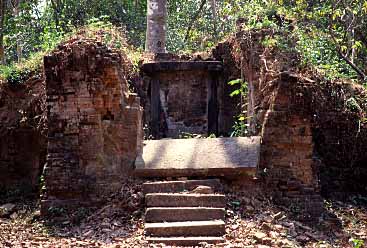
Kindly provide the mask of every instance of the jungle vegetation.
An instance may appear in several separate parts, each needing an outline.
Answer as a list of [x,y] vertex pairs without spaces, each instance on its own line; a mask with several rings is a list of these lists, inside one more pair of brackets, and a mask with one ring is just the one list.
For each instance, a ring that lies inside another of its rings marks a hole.
[[[245,18],[244,25],[246,29],[270,28],[279,31],[287,32],[287,36],[279,37],[275,36],[263,42],[269,46],[279,46],[286,50],[284,39],[292,39],[296,41],[296,49],[301,55],[303,63],[314,67],[323,72],[330,78],[340,77],[355,80],[364,83],[367,78],[367,63],[366,59],[367,51],[367,0],[298,0],[294,1],[286,0],[187,0],[183,1],[169,0],[167,4],[167,37],[166,46],[168,51],[177,53],[203,51],[213,48],[218,43],[236,31],[236,19]],[[105,28],[111,28],[125,34],[128,42],[135,51],[143,51],[145,41],[147,0],[0,0],[0,77],[4,79],[21,78],[39,67],[42,56],[56,47],[59,42],[86,26]]]

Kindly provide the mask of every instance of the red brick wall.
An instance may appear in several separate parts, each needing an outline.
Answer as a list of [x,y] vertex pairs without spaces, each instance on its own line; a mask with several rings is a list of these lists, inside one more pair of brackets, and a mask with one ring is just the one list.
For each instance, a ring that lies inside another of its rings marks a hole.
[[[321,205],[320,192],[325,196],[336,195],[347,195],[351,193],[365,194],[367,187],[365,178],[367,174],[367,158],[365,152],[367,148],[367,124],[362,121],[367,114],[367,93],[362,86],[354,83],[340,80],[331,81],[309,69],[299,66],[299,54],[289,48],[289,52],[275,48],[263,47],[262,40],[271,34],[271,30],[254,30],[250,32],[239,30],[236,35],[217,47],[215,53],[217,58],[223,58],[224,68],[234,64],[241,69],[244,80],[248,82],[250,92],[248,100],[251,134],[261,134],[263,139],[261,161],[258,174],[262,178],[267,191],[273,194],[274,200],[288,205],[293,203],[296,208],[308,210],[300,214],[318,215]],[[350,107],[347,102],[353,98],[359,105]],[[231,49],[222,49],[222,47],[231,47]],[[237,71],[232,74],[238,75]]]
[[46,142],[46,137],[44,109],[45,96],[44,83],[43,78],[34,77],[30,79],[22,84],[16,85],[2,84],[0,87],[0,188],[8,189],[21,187],[27,190],[36,190],[38,185],[43,166],[45,162]]
[[[319,216],[322,210],[322,200],[319,193],[318,175],[315,169],[315,162],[313,158],[314,150],[314,145],[312,133],[312,117],[297,104],[298,86],[301,82],[296,78],[291,75],[282,75],[278,79],[273,81],[273,87],[269,101],[269,108],[265,112],[264,118],[256,118],[259,122],[255,125],[261,125],[262,146],[261,151],[261,160],[258,173],[263,179],[266,186],[271,190],[276,202],[290,206],[300,218],[305,219],[311,218]],[[258,111],[254,110],[254,114]]]
[[[250,34],[244,31],[238,32],[235,37],[226,42],[232,45],[229,51],[233,60],[229,60],[230,65],[234,60],[236,65],[242,72],[243,78],[248,84],[249,93],[248,100],[249,131],[253,135],[262,135],[260,164],[258,170],[258,177],[262,179],[264,190],[271,194],[276,202],[287,205],[294,209],[294,213],[301,219],[312,219],[320,215],[322,208],[322,202],[319,192],[318,175],[313,162],[314,146],[312,132],[312,116],[303,103],[302,88],[309,82],[300,78],[297,74],[289,72],[279,73],[287,70],[291,71],[294,65],[292,59],[282,60],[284,55],[278,56],[276,52],[264,48],[261,44],[262,39],[270,33],[260,30]],[[217,53],[217,57],[229,57]]]
[[64,204],[97,202],[111,192],[118,190],[133,168],[133,164],[137,155],[141,150],[142,133],[141,120],[142,109],[139,104],[139,99],[134,95],[129,94],[127,82],[124,75],[128,72],[123,71],[121,55],[94,41],[80,40],[63,45],[58,51],[49,56],[45,57],[45,68],[49,126],[47,163],[44,171],[46,189],[43,196],[43,209],[47,211],[48,207],[56,204]]

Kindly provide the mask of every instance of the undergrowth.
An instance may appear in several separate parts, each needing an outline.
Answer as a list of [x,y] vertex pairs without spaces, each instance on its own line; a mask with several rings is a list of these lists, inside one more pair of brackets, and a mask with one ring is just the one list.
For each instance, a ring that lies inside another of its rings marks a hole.
[[235,118],[235,119],[233,127],[233,131],[231,132],[230,137],[239,137],[248,136],[249,134],[249,126],[248,121],[249,117],[247,112],[247,108],[248,102],[247,104],[248,92],[248,83],[242,79],[237,79],[230,81],[226,84],[236,87],[230,94],[231,98],[236,96],[240,97],[240,101],[239,106],[240,104],[241,113],[233,118]]
[[39,74],[42,70],[44,56],[56,49],[58,45],[68,41],[69,40],[77,38],[88,38],[95,39],[114,49],[118,50],[126,55],[128,59],[132,64],[132,67],[130,73],[137,73],[138,69],[138,63],[141,55],[141,51],[127,44],[126,37],[123,29],[117,27],[106,21],[102,18],[95,18],[90,20],[86,26],[82,28],[76,29],[69,33],[50,36],[46,43],[40,46],[40,50],[31,54],[17,63],[13,63],[9,65],[0,65],[0,84],[2,81],[11,85],[22,84],[29,78],[34,75]]

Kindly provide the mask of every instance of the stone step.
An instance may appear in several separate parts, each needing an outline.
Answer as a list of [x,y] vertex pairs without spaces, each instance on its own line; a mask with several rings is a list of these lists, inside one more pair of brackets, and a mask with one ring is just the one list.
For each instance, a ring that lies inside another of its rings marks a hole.
[[149,193],[151,194],[146,194],[145,199],[147,207],[206,207],[225,208],[226,204],[225,196],[221,194],[189,194],[167,193]]
[[145,223],[145,231],[146,235],[150,236],[161,237],[179,237],[183,236],[186,237],[190,236],[194,237],[203,236],[221,236],[225,234],[225,222],[222,220],[216,220],[212,221],[195,221],[177,222],[155,223]]
[[169,222],[190,221],[194,221],[217,220],[225,220],[225,208],[214,208],[192,207],[182,207],[176,208],[170,207],[164,208],[154,207],[146,209],[145,218],[145,222]]
[[195,246],[203,242],[210,244],[215,244],[222,243],[226,240],[220,237],[148,237],[146,240],[151,243],[162,243],[166,245],[175,246]]
[[222,186],[219,179],[209,179],[205,180],[193,180],[171,181],[166,181],[152,182],[144,183],[143,186],[143,191],[145,194],[152,193],[176,193],[186,191],[190,191],[194,189],[198,186],[208,186],[212,188],[215,192],[221,191],[222,190]]

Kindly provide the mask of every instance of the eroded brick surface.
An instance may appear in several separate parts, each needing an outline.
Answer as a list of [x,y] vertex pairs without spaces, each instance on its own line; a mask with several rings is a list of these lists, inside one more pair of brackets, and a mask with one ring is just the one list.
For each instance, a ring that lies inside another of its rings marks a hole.
[[47,162],[44,173],[46,184],[46,189],[43,198],[43,209],[58,203],[89,202],[96,202],[109,193],[118,190],[126,177],[133,168],[134,161],[141,148],[142,131],[141,124],[141,118],[142,110],[139,104],[139,98],[132,94],[128,94],[128,86],[122,65],[124,61],[120,54],[95,41],[79,40],[59,47],[58,51],[45,58],[45,67],[48,113],[48,124],[49,128]]
[[[288,52],[274,48],[270,49],[262,45],[262,40],[270,34],[271,30],[256,30],[249,32],[239,29],[235,37],[218,46],[215,52],[217,58],[224,58],[228,61],[223,65],[236,63],[237,67],[241,69],[244,80],[248,83],[249,92],[248,105],[248,115],[250,119],[250,132],[254,135],[262,134],[262,150],[259,174],[266,186],[266,190],[273,194],[274,200],[293,207],[302,214],[315,216],[319,216],[321,208],[320,192],[327,196],[332,194],[365,193],[367,188],[365,178],[367,171],[366,147],[367,127],[361,120],[366,116],[366,104],[363,100],[367,93],[361,86],[348,82],[340,82],[330,81],[312,71],[299,71],[299,55],[294,52]],[[351,106],[350,102],[358,103]]]
[[45,161],[46,144],[46,132],[44,110],[45,97],[44,80],[42,77],[32,77],[22,84],[15,85],[5,84],[1,84],[0,91],[0,188],[10,189],[17,188],[23,189],[28,191],[37,187],[39,182],[39,178]]
[[[279,59],[276,63],[264,64],[268,61],[274,61],[270,51],[268,55],[261,45],[262,37],[268,33],[255,32],[250,35],[241,30],[233,39],[228,42],[232,48],[231,51],[232,61],[236,61],[237,66],[241,69],[244,80],[248,83],[249,94],[247,115],[250,117],[249,130],[252,135],[262,135],[260,163],[258,170],[258,175],[264,183],[264,188],[267,192],[272,194],[275,201],[294,208],[296,213],[302,218],[318,217],[322,210],[322,201],[319,192],[318,179],[313,160],[314,148],[312,133],[312,119],[309,112],[303,111],[302,105],[298,102],[304,100],[303,96],[298,95],[301,82],[295,77],[275,72],[284,70],[283,60]],[[286,65],[292,68],[292,60],[286,61]],[[220,53],[220,46],[217,56],[226,57]]]
[[319,216],[322,209],[322,200],[319,193],[318,175],[315,169],[313,156],[314,152],[311,117],[298,108],[297,101],[297,84],[294,80],[287,77],[281,77],[276,81],[274,81],[275,86],[270,99],[270,107],[266,111],[262,123],[261,133],[263,141],[262,145],[261,162],[259,173],[265,180],[266,185],[270,188],[274,190],[275,201],[293,207],[296,212],[306,218]]

